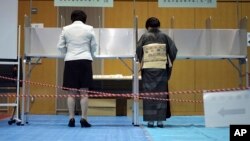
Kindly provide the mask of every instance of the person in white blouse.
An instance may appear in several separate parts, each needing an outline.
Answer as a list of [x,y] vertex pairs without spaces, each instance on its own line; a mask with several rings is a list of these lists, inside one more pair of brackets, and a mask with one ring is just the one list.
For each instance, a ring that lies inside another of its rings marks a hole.
[[96,38],[93,27],[84,23],[86,23],[87,16],[84,11],[80,10],[76,10],[71,13],[71,18],[72,24],[68,25],[63,28],[58,41],[57,47],[61,52],[65,54],[64,62],[65,62],[63,78],[63,89],[68,91],[68,95],[67,102],[69,113],[69,120],[68,127],[75,127],[75,100],[74,95],[79,94],[81,95],[80,106],[81,104],[81,109],[82,113],[80,123],[82,127],[91,127],[91,124],[87,120],[88,98],[88,92],[91,87],[93,79],[92,62],[94,57],[94,53],[97,49],[97,43]]

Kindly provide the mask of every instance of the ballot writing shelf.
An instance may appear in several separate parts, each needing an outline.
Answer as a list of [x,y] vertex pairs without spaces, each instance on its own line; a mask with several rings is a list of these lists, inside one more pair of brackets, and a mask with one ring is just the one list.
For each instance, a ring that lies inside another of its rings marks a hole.
[[[132,90],[132,76],[114,75],[94,75],[94,79],[93,90],[103,92],[115,94],[131,94]],[[116,112],[116,116],[127,116],[127,97],[117,96],[116,99],[116,108],[115,106]],[[140,80],[139,81],[140,86],[139,87],[141,92],[141,88],[142,88]]]

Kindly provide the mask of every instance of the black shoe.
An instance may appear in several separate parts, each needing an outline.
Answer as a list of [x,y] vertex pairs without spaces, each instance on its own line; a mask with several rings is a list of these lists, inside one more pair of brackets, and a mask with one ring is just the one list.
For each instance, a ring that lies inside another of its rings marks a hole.
[[154,127],[154,122],[153,121],[149,121],[147,126],[150,128]]
[[91,123],[90,125],[86,120],[82,118],[80,121],[81,125],[81,127],[91,127]]
[[163,122],[161,121],[157,121],[157,127],[163,128]]
[[68,126],[71,127],[75,127],[75,119],[73,118],[72,117],[69,121]]

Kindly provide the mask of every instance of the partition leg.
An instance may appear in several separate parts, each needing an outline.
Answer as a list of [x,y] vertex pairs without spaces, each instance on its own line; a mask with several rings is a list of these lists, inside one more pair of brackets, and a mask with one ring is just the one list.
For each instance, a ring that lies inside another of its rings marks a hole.
[[138,63],[135,58],[133,61],[133,71],[134,69],[133,73],[134,71],[133,78],[133,93],[134,97],[133,104],[133,115],[132,113],[133,118],[132,116],[134,126],[139,126],[139,86],[138,71]]
[[26,80],[26,59],[24,59],[23,62],[23,79],[22,92],[22,96],[23,94],[22,98],[22,102],[21,117],[22,120],[21,123],[23,126],[25,122],[25,115],[24,117],[25,107],[25,95],[26,91],[25,93],[26,82],[25,84]]

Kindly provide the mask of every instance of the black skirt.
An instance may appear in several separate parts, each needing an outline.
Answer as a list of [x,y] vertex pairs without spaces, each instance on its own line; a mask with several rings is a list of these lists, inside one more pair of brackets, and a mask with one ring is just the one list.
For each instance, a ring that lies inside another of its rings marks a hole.
[[92,63],[92,61],[90,60],[74,60],[70,61],[65,61],[64,71],[63,78],[63,86],[65,91],[68,88],[80,89],[81,88],[87,88],[91,89],[93,81]]

